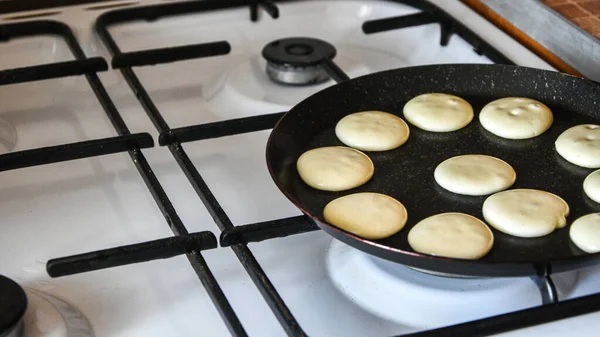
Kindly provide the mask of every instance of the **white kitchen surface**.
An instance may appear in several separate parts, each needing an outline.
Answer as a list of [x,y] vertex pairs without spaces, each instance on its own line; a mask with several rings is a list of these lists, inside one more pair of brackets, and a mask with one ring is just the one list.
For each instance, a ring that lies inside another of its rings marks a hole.
[[[184,256],[53,279],[44,272],[47,259],[172,236],[171,232],[127,153],[105,156],[0,173],[0,272],[27,287],[54,295],[78,308],[91,324],[96,336],[227,336],[229,332]],[[260,52],[265,44],[278,38],[296,36],[317,37],[331,42],[338,49],[337,63],[352,77],[389,68],[432,63],[490,63],[487,59],[474,53],[471,46],[454,34],[448,47],[439,47],[439,25],[415,27],[367,36],[359,30],[364,20],[417,12],[413,8],[384,1],[310,1],[280,4],[281,18],[275,21],[265,14],[257,24],[249,21],[247,8],[184,16],[117,26],[110,30],[123,51],[127,51],[221,40],[228,40],[232,47],[230,55],[135,69],[169,126],[174,127],[282,111],[333,82],[306,88],[281,87],[268,81]],[[416,330],[377,316],[342,293],[328,275],[326,263],[331,237],[320,231],[248,245],[304,330],[311,336],[389,336]],[[0,87],[0,118],[14,126],[17,136],[14,151],[117,135],[84,78],[79,77]],[[269,131],[265,131],[182,145],[236,226],[301,214],[275,187],[265,167],[264,150]],[[219,248],[203,254],[249,336],[281,336],[285,333],[230,248]],[[218,236],[220,232],[168,150],[158,146],[143,152],[190,232],[209,230]],[[518,64],[547,69],[551,67],[458,1],[433,1],[477,32]],[[0,43],[0,69],[71,59],[65,44],[49,37],[38,37]],[[136,98],[117,70],[99,74],[131,132],[150,132],[156,141],[158,134]],[[45,18],[67,22],[74,30],[88,56],[110,57],[91,28],[99,12],[70,7],[60,14]],[[600,328],[600,314],[594,314],[505,335],[509,336],[564,336],[566,331],[583,336]],[[578,296],[599,291],[597,268],[579,274],[579,284],[568,296]],[[32,328],[44,332],[44,325]]]

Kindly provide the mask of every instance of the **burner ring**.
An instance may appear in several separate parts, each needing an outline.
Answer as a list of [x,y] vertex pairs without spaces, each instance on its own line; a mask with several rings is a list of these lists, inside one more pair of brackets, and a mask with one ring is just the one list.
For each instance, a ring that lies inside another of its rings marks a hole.
[[287,38],[274,41],[268,44],[263,48],[262,55],[269,62],[280,66],[303,67],[316,66],[327,60],[333,59],[336,55],[336,50],[334,46],[322,40],[311,38]]
[[288,54],[300,56],[301,55],[308,55],[313,53],[314,52],[314,48],[312,46],[304,44],[291,44],[285,48],[285,50]]
[[22,326],[22,319],[25,313],[27,306],[27,299],[25,291],[15,282],[10,279],[0,275],[0,336],[19,336]]
[[323,68],[318,66],[300,67],[281,66],[273,63],[267,62],[266,71],[270,79],[277,83],[285,85],[298,85],[296,86],[318,84],[325,82],[331,78]]
[[270,79],[279,84],[292,85],[308,85],[326,82],[330,77],[321,65],[325,61],[333,59],[336,55],[336,50],[334,46],[324,41],[311,38],[300,38],[287,38],[274,41],[268,44],[263,48],[262,55],[267,61],[266,72]]

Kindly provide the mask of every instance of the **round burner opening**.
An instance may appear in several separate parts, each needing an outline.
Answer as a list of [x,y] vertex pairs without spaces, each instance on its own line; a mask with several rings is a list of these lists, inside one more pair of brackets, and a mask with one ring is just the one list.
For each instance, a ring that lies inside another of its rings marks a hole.
[[262,53],[263,57],[267,60],[266,72],[270,79],[275,82],[281,84],[299,86],[317,84],[322,83],[330,79],[329,75],[321,65],[325,61],[333,59],[336,55],[336,50],[334,46],[327,42],[318,39],[310,38],[286,38],[271,42],[264,47]]
[[293,44],[287,47],[286,46],[286,51],[288,54],[295,55],[309,55],[313,53],[314,52],[314,48],[309,45],[303,44]]
[[[540,305],[542,301],[539,290],[529,277],[488,278],[458,278],[454,275],[444,274],[433,275],[429,272],[418,270],[373,256],[358,250],[339,241],[333,240],[326,254],[326,266],[328,275],[335,287],[355,304],[378,317],[406,326],[422,329],[433,329],[484,318]],[[579,271],[566,273],[554,274],[553,279],[559,298],[567,298],[576,287],[579,277]]]
[[23,336],[23,319],[27,306],[27,298],[24,289],[11,279],[0,275],[0,336],[18,337]]

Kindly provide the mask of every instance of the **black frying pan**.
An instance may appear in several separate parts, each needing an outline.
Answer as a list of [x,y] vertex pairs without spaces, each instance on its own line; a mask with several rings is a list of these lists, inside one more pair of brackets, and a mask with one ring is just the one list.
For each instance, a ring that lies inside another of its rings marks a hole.
[[[332,86],[304,100],[284,115],[273,130],[268,141],[266,154],[269,170],[276,184],[291,201],[328,233],[347,244],[373,255],[413,267],[439,273],[469,276],[519,276],[532,275],[548,267],[556,272],[574,269],[600,262],[600,254],[586,254],[569,241],[568,226],[541,238],[517,238],[494,230],[495,244],[489,254],[480,260],[472,261],[431,256],[417,253],[410,248],[406,235],[416,223],[429,216],[445,212],[463,212],[483,219],[481,208],[486,197],[461,196],[444,190],[436,184],[433,175],[435,167],[445,159],[462,154],[486,154],[506,160],[517,171],[517,180],[512,188],[529,188],[545,190],[561,196],[570,206],[569,224],[582,215],[600,211],[600,206],[585,196],[582,186],[583,180],[592,170],[578,167],[562,159],[554,150],[554,142],[561,132],[574,125],[586,123],[600,124],[600,86],[590,81],[554,72],[530,68],[500,65],[432,65],[397,69],[368,75]],[[297,158],[306,150],[320,146],[343,145],[335,136],[334,127],[344,115],[365,110],[382,110],[401,116],[404,104],[413,97],[427,92],[442,92],[462,97],[471,103],[476,113],[474,120],[466,128],[450,133],[432,133],[411,127],[409,142],[394,150],[383,152],[366,152],[375,164],[375,176],[366,184],[352,190],[336,193],[314,190],[301,180],[295,166]],[[323,218],[323,208],[330,201],[340,196],[362,191],[370,191],[388,194],[404,204],[408,212],[408,224],[398,233],[383,240],[366,240],[326,223]],[[507,140],[494,136],[481,127],[477,115],[483,106],[493,100],[507,96],[522,96],[536,99],[548,105],[554,113],[554,124],[542,136],[526,140]]]

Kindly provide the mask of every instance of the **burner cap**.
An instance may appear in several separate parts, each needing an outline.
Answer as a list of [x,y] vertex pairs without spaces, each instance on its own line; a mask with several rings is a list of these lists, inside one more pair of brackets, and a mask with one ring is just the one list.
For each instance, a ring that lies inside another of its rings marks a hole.
[[264,58],[270,62],[279,65],[285,65],[297,67],[315,66],[328,59],[333,59],[336,55],[336,49],[330,44],[322,40],[311,38],[287,38],[274,41],[265,46],[262,53]]
[[16,283],[10,279],[0,275],[0,337],[9,336],[18,328],[25,313],[27,306],[27,298],[23,289]]
[[336,50],[334,46],[322,40],[311,38],[287,38],[274,41],[268,44],[263,48],[262,55],[267,61],[267,73],[273,81],[284,84],[297,85],[303,85],[321,83],[326,81],[330,78],[327,73],[320,65],[323,61],[333,59],[336,55]]

